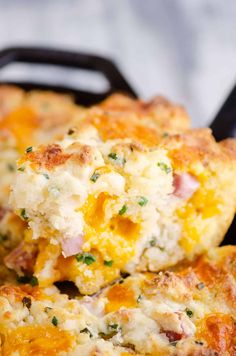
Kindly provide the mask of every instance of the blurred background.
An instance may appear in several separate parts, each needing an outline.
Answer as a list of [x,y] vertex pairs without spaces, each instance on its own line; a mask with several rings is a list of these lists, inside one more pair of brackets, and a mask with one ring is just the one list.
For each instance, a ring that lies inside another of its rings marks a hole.
[[[141,97],[148,98],[156,94],[162,94],[175,101],[181,103],[187,108],[193,119],[194,126],[200,126],[207,125],[214,116],[235,82],[236,78],[236,0],[87,0],[0,0],[0,49],[14,45],[32,45],[51,46],[66,49],[91,52],[112,58]],[[73,82],[77,80],[73,73],[68,74],[51,71],[44,73],[45,79],[53,76],[60,77],[61,82]],[[13,68],[0,74],[2,76],[29,75],[24,68]],[[41,72],[36,70],[34,75],[42,77]]]

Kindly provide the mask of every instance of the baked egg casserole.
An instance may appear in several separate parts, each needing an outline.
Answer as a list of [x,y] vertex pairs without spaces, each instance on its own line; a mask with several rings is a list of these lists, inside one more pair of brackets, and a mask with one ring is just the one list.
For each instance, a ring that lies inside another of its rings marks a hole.
[[[5,259],[6,266],[16,270],[18,274],[32,273],[38,278],[40,285],[46,286],[56,281],[69,280],[74,282],[82,294],[92,294],[119,277],[121,273],[133,273],[137,271],[157,271],[171,266],[185,259],[190,260],[221,242],[234,216],[236,196],[236,187],[232,183],[236,173],[235,140],[229,140],[217,144],[208,129],[190,130],[178,135],[169,135],[156,140],[156,146],[148,146],[128,138],[103,140],[97,128],[89,123],[77,129],[69,130],[67,135],[61,140],[49,145],[28,148],[24,156],[19,160],[15,183],[13,184],[10,201],[16,212],[29,226],[24,238],[24,242]],[[33,267],[30,271],[24,270],[19,262],[20,253],[25,254]]]
[[[0,193],[0,236],[1,240],[0,255],[1,259],[21,242],[27,223],[14,214],[8,202],[10,188],[17,170],[16,161],[29,145],[46,144],[53,141],[67,131],[72,126],[74,121],[80,123],[91,117],[99,116],[101,120],[110,122],[111,131],[116,128],[121,134],[127,123],[127,114],[130,118],[134,131],[141,133],[144,128],[152,138],[164,134],[166,130],[173,132],[185,131],[189,126],[189,117],[182,107],[172,104],[163,98],[158,97],[146,103],[140,100],[134,100],[120,94],[113,95],[100,104],[88,109],[75,105],[72,98],[67,95],[57,94],[52,92],[34,91],[26,92],[19,88],[12,86],[0,86],[0,170],[1,174]],[[0,280],[4,280],[9,273],[2,264],[0,268]]]
[[235,323],[236,269],[236,248],[232,246],[211,249],[205,256],[198,257],[194,262],[180,266],[173,271],[164,271],[157,274],[151,273],[135,274],[125,279],[121,279],[95,296],[71,299],[64,295],[60,294],[56,287],[38,288],[36,278],[30,280],[28,284],[14,285],[8,284],[0,287],[0,330],[2,355],[55,355],[112,356],[147,355],[151,356],[172,355],[224,355],[231,356],[235,355],[235,342],[236,330]]
[[236,142],[233,138],[216,143],[209,129],[190,129],[189,116],[181,106],[173,104],[161,96],[149,101],[135,100],[121,94],[115,94],[98,104],[88,108],[76,105],[71,96],[51,92],[35,91],[26,92],[14,86],[0,86],[0,350],[2,356],[50,355],[113,356],[159,356],[164,355],[175,356],[234,356],[236,352],[236,280],[236,246],[219,247],[234,217],[236,204],[236,187],[234,183],[236,172]]

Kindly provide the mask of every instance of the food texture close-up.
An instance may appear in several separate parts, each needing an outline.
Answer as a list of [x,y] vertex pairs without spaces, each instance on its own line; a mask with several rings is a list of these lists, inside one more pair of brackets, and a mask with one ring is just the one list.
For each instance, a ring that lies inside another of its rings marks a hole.
[[97,0],[76,0],[8,1],[0,0],[0,356],[236,356],[236,101],[235,68],[236,49],[235,24],[236,9],[234,0],[228,0],[227,5],[217,0],[199,1],[123,0],[116,2]]

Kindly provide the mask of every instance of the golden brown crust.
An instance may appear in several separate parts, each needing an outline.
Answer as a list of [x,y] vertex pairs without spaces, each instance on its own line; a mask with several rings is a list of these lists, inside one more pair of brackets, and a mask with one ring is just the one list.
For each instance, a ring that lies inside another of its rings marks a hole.
[[72,158],[75,162],[81,165],[86,165],[91,163],[92,161],[92,150],[91,146],[84,144],[86,145],[78,144],[80,143],[75,143],[71,145],[70,146],[69,148],[74,151],[75,149],[76,151],[77,152],[73,153]]
[[226,139],[220,142],[221,147],[223,147],[223,148],[230,157],[235,160],[236,158],[236,140],[232,138],[228,138],[230,139]]
[[210,161],[217,161],[228,162],[232,160],[235,160],[235,156],[234,152],[236,144],[236,140],[232,139],[229,141],[222,141],[222,143],[218,144],[213,137],[210,129],[207,128],[203,129],[199,129],[189,130],[184,133],[167,137],[165,141],[165,145],[169,148],[171,152],[171,156],[177,166],[181,167],[185,167],[195,162],[200,161],[207,167]]
[[168,100],[161,96],[157,96],[152,99],[148,101],[139,100],[135,100],[127,96],[120,94],[113,94],[107,99],[98,106],[105,110],[112,111],[123,113],[135,113],[139,117],[140,121],[144,120],[146,123],[150,120],[149,124],[151,122],[157,126],[160,129],[173,132],[172,130],[180,131],[188,129],[190,125],[190,120],[188,115],[182,106],[173,104]]
[[63,153],[62,149],[61,149],[60,145],[56,144],[51,144],[47,146],[40,146],[39,150],[31,152],[27,154],[22,158],[20,162],[23,163],[27,160],[29,160],[32,164],[37,166],[38,167],[45,167],[49,170],[52,169],[57,166],[63,164],[69,159],[71,155]]
[[129,138],[136,142],[144,144],[148,146],[156,146],[163,136],[170,134],[183,132],[189,129],[189,117],[182,107],[173,104],[161,97],[154,98],[153,100],[145,102],[141,100],[135,100],[120,94],[114,94],[101,103],[77,115],[73,124],[79,128],[91,125],[96,127],[102,139],[104,140],[120,138]]
[[5,284],[7,285],[0,286],[0,296],[2,296],[8,298],[13,298],[11,299],[15,301],[13,302],[21,302],[24,297],[31,297],[35,299],[36,300],[41,298],[42,297],[42,293],[38,287],[33,287],[27,284],[27,285],[18,286],[10,284]]
[[51,144],[47,146],[41,146],[35,151],[26,154],[20,159],[19,164],[24,164],[24,162],[28,161],[33,165],[31,166],[35,168],[43,167],[49,170],[51,170],[56,167],[64,164],[67,160],[72,159],[76,164],[85,165],[90,164],[92,160],[92,150],[91,146],[85,145],[78,143],[73,143],[68,149],[67,153],[63,152],[63,151],[59,144]]

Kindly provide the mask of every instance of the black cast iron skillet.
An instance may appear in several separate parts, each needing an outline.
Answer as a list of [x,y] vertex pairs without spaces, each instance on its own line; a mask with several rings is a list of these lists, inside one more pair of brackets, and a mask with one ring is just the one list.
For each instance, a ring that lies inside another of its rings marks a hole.
[[[12,63],[18,63],[51,65],[59,67],[64,67],[100,73],[108,80],[109,87],[106,91],[99,93],[72,88],[64,85],[51,85],[47,83],[43,84],[32,81],[28,82],[16,81],[4,81],[0,79],[0,84],[14,84],[26,90],[38,89],[45,90],[50,90],[61,93],[67,93],[73,95],[77,104],[88,106],[99,102],[114,92],[121,92],[126,93],[136,98],[138,97],[134,89],[132,88],[113,62],[109,59],[98,56],[85,53],[72,52],[38,47],[13,47],[0,51],[0,69]],[[236,137],[236,85],[224,103],[210,126],[212,130],[213,134],[217,141],[230,137]],[[236,244],[236,219],[235,219],[228,231],[222,244]]]

